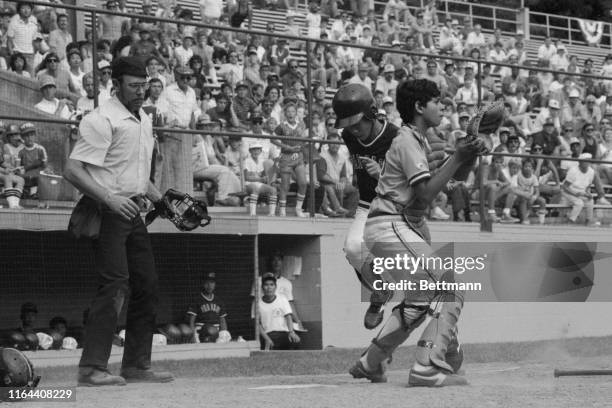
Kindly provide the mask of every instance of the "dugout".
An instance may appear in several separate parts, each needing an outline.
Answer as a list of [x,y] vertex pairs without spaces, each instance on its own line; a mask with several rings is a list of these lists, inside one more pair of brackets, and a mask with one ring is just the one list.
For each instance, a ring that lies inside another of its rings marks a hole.
[[[240,336],[247,340],[255,340],[255,328],[251,319],[251,292],[255,274],[266,271],[270,254],[278,249],[284,254],[301,260],[300,272],[292,275],[297,310],[309,332],[302,335],[304,349],[321,349],[320,239],[315,236],[283,235],[268,234],[255,236],[238,234],[152,233],[151,237],[159,279],[160,297],[157,321],[159,325],[166,323],[185,323],[187,307],[198,297],[205,272],[215,272],[217,279],[216,293],[226,305],[228,326],[234,339]],[[88,242],[76,241],[65,231],[40,231],[0,230],[0,274],[2,281],[0,288],[0,334],[20,327],[19,312],[22,302],[33,301],[38,307],[36,327],[45,330],[51,317],[59,315],[66,317],[71,332],[77,336],[82,326],[83,311],[89,306],[96,289],[93,252]],[[123,326],[125,319],[125,307],[118,325]],[[257,244],[259,249],[256,257]]]

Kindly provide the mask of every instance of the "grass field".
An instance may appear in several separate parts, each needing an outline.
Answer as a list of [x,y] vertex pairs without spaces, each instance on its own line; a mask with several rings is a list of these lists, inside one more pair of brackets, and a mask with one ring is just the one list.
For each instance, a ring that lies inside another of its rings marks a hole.
[[[465,345],[465,369],[470,386],[441,389],[405,388],[409,370],[412,361],[413,347],[398,348],[389,370],[389,384],[371,384],[366,381],[353,379],[345,370],[359,357],[361,350],[331,348],[318,352],[256,352],[250,358],[179,361],[163,361],[155,364],[155,368],[171,370],[178,377],[174,383],[158,385],[132,384],[125,387],[97,388],[77,388],[77,403],[54,404],[52,406],[105,407],[304,407],[356,408],[361,407],[589,407],[611,407],[612,383],[609,377],[571,377],[555,379],[552,374],[554,368],[612,368],[612,337],[521,343]],[[41,386],[74,386],[77,368],[64,367],[39,369],[43,379]],[[48,406],[43,404],[23,402],[24,406]],[[118,366],[112,366],[112,371],[118,371]]]

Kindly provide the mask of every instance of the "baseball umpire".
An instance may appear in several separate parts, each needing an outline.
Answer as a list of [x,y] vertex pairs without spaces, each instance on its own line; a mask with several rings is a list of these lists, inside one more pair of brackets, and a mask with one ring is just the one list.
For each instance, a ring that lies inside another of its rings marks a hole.
[[[91,304],[79,368],[78,385],[86,386],[124,385],[128,382],[168,382],[174,379],[172,373],[151,371],[151,351],[158,299],[158,283],[150,240],[144,223],[140,216],[145,196],[158,205],[162,205],[162,195],[149,181],[154,140],[151,120],[141,108],[148,85],[144,61],[138,57],[120,57],[112,63],[112,80],[117,95],[84,117],[80,125],[80,138],[77,142],[66,166],[65,177],[85,195],[74,209],[70,229],[77,235],[93,238],[98,284],[97,294]],[[119,314],[126,299],[128,303],[125,345],[120,376],[110,374],[107,366]]]

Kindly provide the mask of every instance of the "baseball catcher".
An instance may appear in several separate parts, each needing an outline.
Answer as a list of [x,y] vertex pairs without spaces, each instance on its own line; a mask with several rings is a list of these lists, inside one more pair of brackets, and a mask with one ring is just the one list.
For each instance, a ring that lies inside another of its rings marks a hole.
[[203,227],[208,225],[211,219],[208,215],[207,207],[205,202],[191,197],[191,196],[173,189],[168,189],[160,200],[154,203],[154,209],[148,212],[145,218],[146,222],[146,226],[150,225],[157,217],[166,218],[173,222],[180,231],[190,231],[198,227]]
[[[486,153],[483,140],[474,134],[457,142],[456,149],[434,173],[429,169],[427,154],[431,149],[425,135],[428,128],[438,126],[442,117],[441,113],[440,92],[435,84],[427,79],[405,81],[397,89],[397,107],[404,124],[393,141],[386,155],[386,161],[376,189],[377,197],[372,201],[364,233],[365,242],[372,255],[377,258],[412,257],[427,256],[431,254],[430,239],[424,217],[424,210],[447,183],[460,169],[480,154]],[[412,386],[438,386],[467,385],[467,380],[457,372],[463,357],[456,341],[456,326],[463,304],[463,293],[449,290],[405,290],[403,301],[395,308],[377,336],[349,372],[354,378],[366,378],[373,382],[386,382],[385,370],[394,350],[408,338],[411,332],[422,324],[429,314],[432,318],[417,343],[416,360],[410,372],[408,383]],[[387,271],[397,280],[402,279],[432,283],[453,280],[453,271],[431,270],[423,267],[409,273],[398,266]]]
[[13,348],[0,348],[0,401],[8,401],[8,396],[6,392],[9,388],[35,388],[38,384],[40,380],[40,376],[36,376],[32,364],[26,356],[21,352]]

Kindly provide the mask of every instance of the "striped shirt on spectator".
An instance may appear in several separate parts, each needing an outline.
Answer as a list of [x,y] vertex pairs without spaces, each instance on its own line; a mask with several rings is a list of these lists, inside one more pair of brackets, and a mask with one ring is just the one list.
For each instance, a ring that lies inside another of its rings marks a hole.
[[34,54],[33,41],[35,36],[39,31],[37,19],[31,15],[26,22],[17,14],[11,18],[7,33],[8,38],[12,38],[14,47],[12,52],[16,51],[25,54]]

